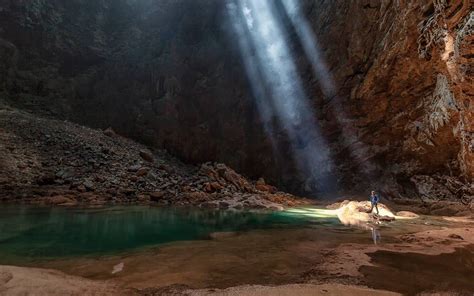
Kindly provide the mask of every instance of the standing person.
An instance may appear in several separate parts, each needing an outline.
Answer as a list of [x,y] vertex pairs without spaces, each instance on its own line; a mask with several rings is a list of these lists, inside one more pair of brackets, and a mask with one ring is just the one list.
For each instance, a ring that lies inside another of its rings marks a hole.
[[370,199],[371,203],[371,207],[368,213],[370,213],[372,212],[374,207],[375,207],[377,214],[378,215],[379,215],[378,204],[379,200],[379,196],[377,195],[375,191],[371,191]]

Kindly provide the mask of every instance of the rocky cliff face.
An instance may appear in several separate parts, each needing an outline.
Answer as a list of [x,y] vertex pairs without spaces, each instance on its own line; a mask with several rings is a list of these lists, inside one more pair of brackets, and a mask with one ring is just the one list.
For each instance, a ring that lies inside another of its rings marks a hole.
[[[370,47],[370,40],[361,44],[359,36],[348,47],[352,53],[348,54],[348,62],[345,69],[350,69],[352,65],[361,65],[352,69],[356,79],[350,87],[350,95],[346,103],[362,135],[361,140],[370,146],[371,154],[383,164],[381,174],[385,175],[387,180],[393,178],[397,186],[386,191],[397,191],[411,195],[452,197],[472,194],[473,163],[473,85],[472,76],[473,24],[474,18],[472,1],[406,1],[398,3],[387,1],[376,5],[366,4],[363,9],[376,11],[371,13],[363,27],[355,25],[347,28],[366,28],[365,36],[377,36]],[[415,185],[415,192],[406,192],[410,184]],[[466,182],[467,187],[461,187],[460,180]],[[371,21],[371,14],[378,21]],[[355,7],[348,11],[357,11]],[[360,22],[360,17],[353,22]]]
[[[274,184],[296,191],[304,190],[305,180],[298,177],[287,151],[273,152],[271,143],[263,129],[240,58],[237,36],[230,25],[224,1],[179,1],[87,0],[62,1],[28,0],[16,1],[0,0],[0,95],[8,104],[40,114],[72,120],[85,125],[104,128],[111,126],[120,133],[156,147],[163,147],[189,162],[221,161],[253,178],[263,176]],[[472,193],[472,179],[474,174],[473,105],[473,5],[469,0],[375,1],[308,1],[304,1],[303,10],[323,50],[323,56],[333,77],[336,90],[334,97],[325,98],[311,70],[308,60],[296,45],[295,51],[303,82],[324,137],[328,140],[336,166],[339,188],[366,189],[367,185],[376,186],[393,195],[452,198],[468,198]]]

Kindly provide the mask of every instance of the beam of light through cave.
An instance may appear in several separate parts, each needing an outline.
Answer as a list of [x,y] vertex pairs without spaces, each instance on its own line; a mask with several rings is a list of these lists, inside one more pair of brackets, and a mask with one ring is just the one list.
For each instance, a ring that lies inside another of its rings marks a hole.
[[294,60],[287,43],[287,33],[280,20],[272,0],[227,0],[227,8],[239,40],[240,49],[243,61],[266,131],[273,137],[273,130],[272,121],[275,117],[278,121],[278,126],[282,128],[289,139],[293,157],[299,168],[300,172],[307,181],[305,189],[309,191],[316,188],[309,188],[315,184],[318,191],[324,191],[333,190],[334,182],[331,177],[332,175],[333,165],[327,143],[321,135],[316,121],[313,115],[301,82]]
[[[243,16],[243,11],[238,11],[239,6],[231,1],[228,1],[227,6],[235,31],[239,37],[238,39],[239,43],[240,51],[245,68],[252,90],[253,95],[256,99],[257,106],[264,125],[265,132],[270,135],[273,135],[273,128],[270,122],[272,118],[272,112],[273,108],[272,103],[268,98],[268,90],[265,84],[265,81],[262,75],[257,58],[254,53],[256,51],[254,46],[250,39],[250,34],[248,29],[241,20]],[[275,145],[273,137],[271,136],[272,144]]]
[[350,147],[349,151],[359,167],[361,173],[366,175],[373,169],[373,165],[370,163],[368,155],[368,148],[360,141],[355,133],[348,130],[346,126],[350,126],[350,122],[342,109],[340,100],[337,93],[334,81],[322,56],[320,47],[319,47],[317,38],[305,16],[303,14],[300,7],[301,3],[296,0],[280,0],[287,14],[302,45],[304,51],[313,68],[313,72],[319,83],[325,97],[331,99],[334,117],[342,131],[342,140],[345,147]]

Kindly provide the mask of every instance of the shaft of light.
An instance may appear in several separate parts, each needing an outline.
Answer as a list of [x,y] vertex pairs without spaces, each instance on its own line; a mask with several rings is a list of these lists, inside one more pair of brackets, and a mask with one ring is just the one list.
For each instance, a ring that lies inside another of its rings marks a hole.
[[290,20],[301,43],[305,53],[312,66],[313,72],[320,84],[322,91],[326,98],[332,99],[333,103],[331,106],[334,110],[333,114],[336,120],[339,124],[342,130],[342,140],[345,147],[354,147],[357,149],[350,149],[351,156],[361,168],[360,172],[365,174],[373,169],[373,165],[369,162],[368,149],[358,138],[354,133],[348,131],[345,126],[349,121],[341,107],[341,103],[337,93],[334,81],[322,56],[320,48],[317,41],[317,38],[306,18],[301,11],[299,1],[295,0],[280,0]]
[[287,43],[287,33],[271,0],[229,0],[227,4],[231,18],[239,38],[239,43],[243,61],[259,110],[264,121],[267,132],[273,132],[272,119],[276,118],[280,126],[285,132],[290,142],[293,155],[300,170],[306,179],[318,182],[319,189],[328,189],[322,180],[331,173],[333,167],[329,149],[319,130],[301,83],[293,57]]

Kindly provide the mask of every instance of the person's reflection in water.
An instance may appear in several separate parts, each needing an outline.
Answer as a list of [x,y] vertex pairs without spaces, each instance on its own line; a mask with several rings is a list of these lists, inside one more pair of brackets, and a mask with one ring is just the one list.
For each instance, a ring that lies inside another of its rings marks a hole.
[[371,232],[373,241],[376,246],[380,241],[381,237],[380,233],[378,229],[374,227],[371,227]]

